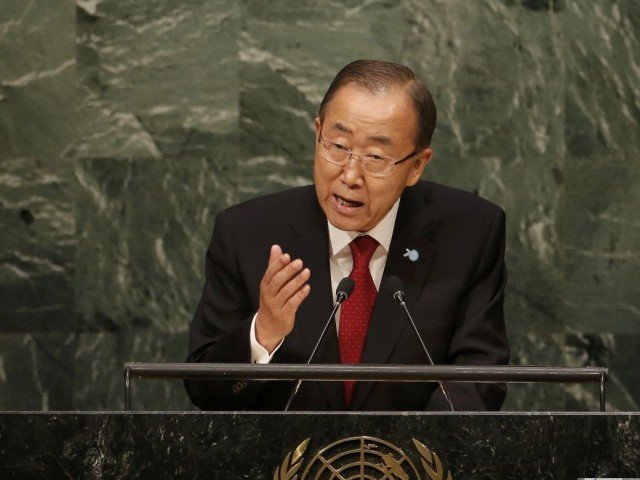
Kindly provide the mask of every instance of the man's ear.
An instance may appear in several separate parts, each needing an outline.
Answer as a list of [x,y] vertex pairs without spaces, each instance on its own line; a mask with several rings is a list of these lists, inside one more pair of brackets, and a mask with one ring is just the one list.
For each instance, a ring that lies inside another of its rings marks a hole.
[[433,157],[433,150],[428,147],[423,150],[416,155],[415,159],[411,161],[411,170],[408,177],[406,186],[412,186],[416,184],[420,179],[422,175],[424,170]]
[[320,117],[316,117],[314,121],[314,127],[316,134],[316,139],[317,141],[321,130],[321,122],[319,118]]

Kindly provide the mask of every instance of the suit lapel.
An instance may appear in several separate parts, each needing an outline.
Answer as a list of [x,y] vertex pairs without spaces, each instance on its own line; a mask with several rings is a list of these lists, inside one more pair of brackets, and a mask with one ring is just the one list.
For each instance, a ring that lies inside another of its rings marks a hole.
[[[407,306],[411,311],[426,282],[437,249],[431,237],[436,223],[430,218],[430,212],[424,198],[417,198],[413,190],[407,189],[402,197],[387,260],[366,339],[362,362],[368,364],[383,364],[387,362],[408,322],[399,304],[392,298],[393,292],[389,289],[387,279],[392,276],[397,276],[403,281]],[[374,382],[357,382],[351,407],[355,410],[360,408],[373,388]],[[419,258],[413,262],[407,255],[407,249],[418,251]]]
[[[300,342],[303,346],[305,361],[311,353],[322,331],[331,312],[333,301],[329,261],[329,243],[327,223],[326,219],[313,194],[313,206],[306,210],[306,214],[289,222],[297,236],[288,244],[289,252],[293,258],[301,258],[311,272],[309,283],[311,287],[310,294],[300,306],[296,316],[296,323],[294,329],[287,339],[290,342]],[[335,322],[329,328],[323,342],[320,346],[312,363],[339,363],[339,353]],[[324,381],[319,382],[329,402],[334,410],[344,410],[344,396],[341,382],[329,382]],[[310,216],[309,211],[313,212]]]

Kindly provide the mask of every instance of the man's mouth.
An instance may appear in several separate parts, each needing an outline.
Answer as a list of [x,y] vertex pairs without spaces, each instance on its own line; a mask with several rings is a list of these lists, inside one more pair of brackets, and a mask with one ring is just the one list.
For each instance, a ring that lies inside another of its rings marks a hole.
[[363,205],[363,203],[357,201],[349,200],[345,198],[334,194],[334,197],[337,203],[342,206],[346,207],[353,208],[359,207]]

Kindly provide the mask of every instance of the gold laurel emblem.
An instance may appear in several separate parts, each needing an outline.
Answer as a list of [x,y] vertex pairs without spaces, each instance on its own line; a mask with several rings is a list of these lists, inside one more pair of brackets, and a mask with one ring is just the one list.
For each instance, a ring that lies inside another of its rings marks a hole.
[[294,451],[287,454],[283,462],[279,468],[277,468],[274,474],[273,480],[296,480],[297,476],[296,474],[302,465],[303,455],[308,445],[310,438],[305,439]]
[[412,439],[420,458],[421,465],[427,477],[421,476],[412,460],[397,446],[378,438],[365,436],[342,439],[324,447],[313,456],[303,471],[303,457],[311,438],[306,439],[294,450],[288,453],[282,463],[275,471],[273,480],[366,480],[453,480],[451,472],[445,470],[439,456],[415,438]]
[[445,472],[441,461],[439,457],[435,452],[430,450],[422,443],[413,437],[413,442],[421,458],[421,463],[430,480],[453,480],[450,471],[445,474]]

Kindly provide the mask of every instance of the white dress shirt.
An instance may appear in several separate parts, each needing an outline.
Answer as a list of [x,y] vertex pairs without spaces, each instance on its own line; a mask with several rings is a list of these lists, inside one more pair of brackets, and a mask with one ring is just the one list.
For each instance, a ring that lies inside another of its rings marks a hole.
[[[389,250],[400,200],[398,199],[384,218],[372,229],[365,233],[340,230],[327,221],[330,243],[330,268],[332,292],[335,303],[336,298],[336,289],[341,279],[348,276],[351,272],[353,264],[352,254],[349,245],[357,236],[366,234],[375,239],[379,244],[370,261],[369,267],[376,289],[379,289]],[[270,362],[274,354],[280,348],[282,341],[271,354],[257,342],[255,331],[256,314],[253,319],[250,331],[251,359],[252,363],[266,364]],[[339,329],[339,321],[340,311],[338,310],[336,317],[336,328]]]

